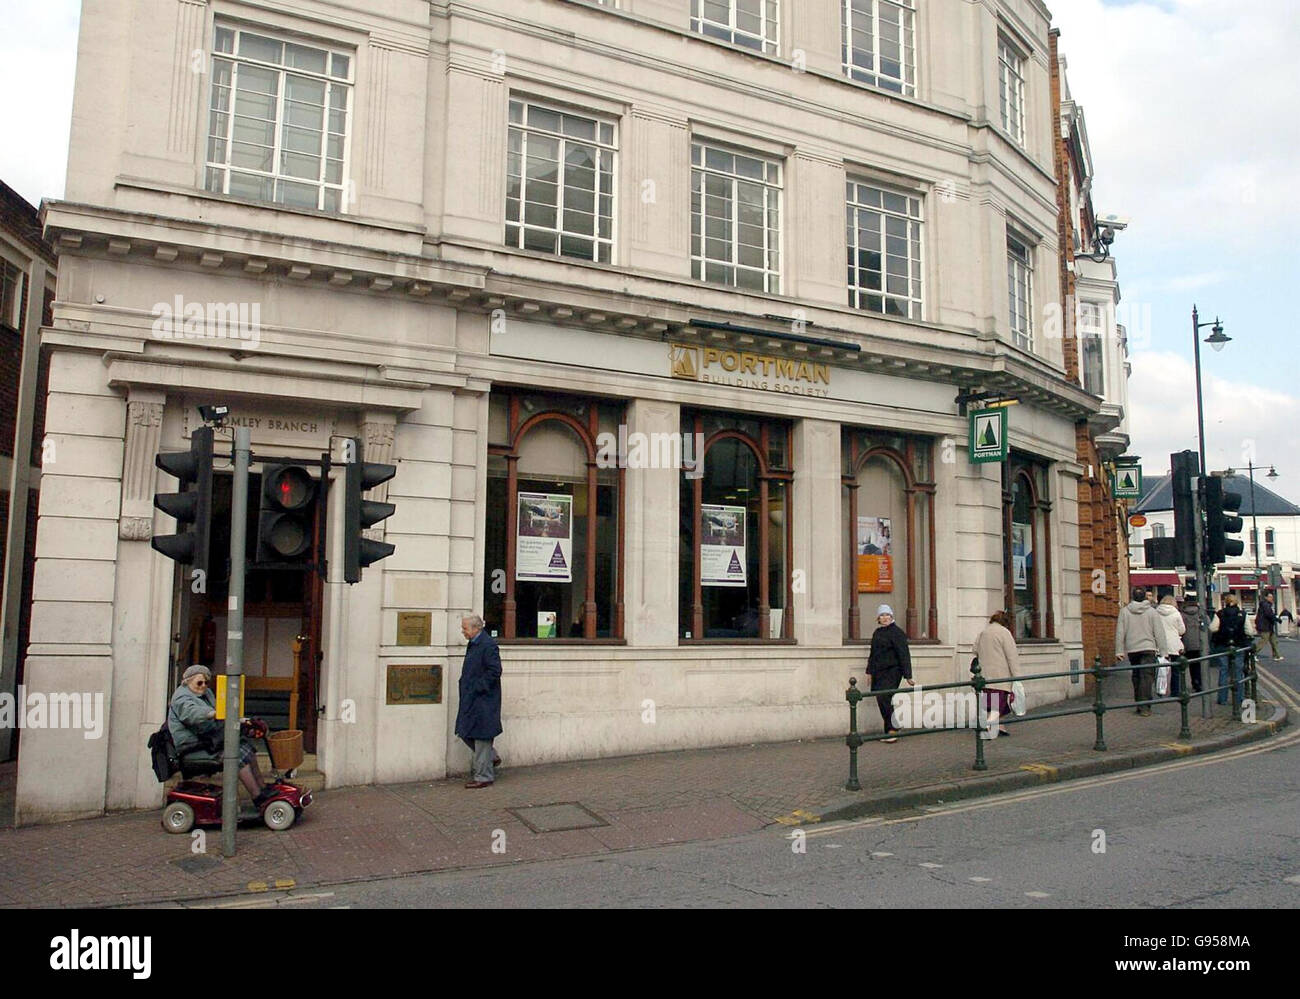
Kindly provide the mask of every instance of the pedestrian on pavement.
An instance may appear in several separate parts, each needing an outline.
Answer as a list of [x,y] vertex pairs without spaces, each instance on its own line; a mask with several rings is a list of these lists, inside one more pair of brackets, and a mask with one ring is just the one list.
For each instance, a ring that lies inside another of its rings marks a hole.
[[[1251,643],[1245,632],[1245,616],[1238,605],[1237,597],[1229,592],[1223,596],[1223,605],[1216,615],[1212,630],[1212,650],[1216,653],[1225,653],[1230,650],[1247,647]],[[1218,661],[1218,692],[1216,700],[1219,705],[1226,705],[1229,700],[1228,683],[1236,681],[1241,667],[1235,662],[1230,666],[1227,655],[1223,655]],[[1237,695],[1240,702],[1242,690],[1240,683],[1236,683]]]
[[[895,623],[892,607],[883,603],[877,610],[877,627],[872,635],[867,672],[872,677],[871,690],[893,690],[902,686],[901,681],[906,679],[908,686],[914,686],[909,649],[905,632]],[[882,742],[894,743],[898,738],[891,733],[898,731],[893,723],[892,693],[877,695],[877,701],[886,735]]]
[[[989,622],[976,639],[974,651],[983,677],[989,683],[1013,680],[1018,675],[1019,667],[1018,647],[1011,631],[1012,619],[1007,611],[999,610],[990,617]],[[986,712],[996,712],[999,717],[1006,715],[1015,696],[1011,691],[1000,687],[985,687]],[[1004,728],[998,726],[1000,736],[1011,734]]]
[[495,781],[495,767],[501,763],[493,748],[493,740],[502,733],[501,714],[501,664],[497,642],[485,632],[483,618],[475,613],[462,617],[461,630],[468,644],[459,680],[459,703],[455,732],[473,753],[471,778],[464,787],[474,789],[490,787]]
[[[1154,665],[1157,657],[1168,654],[1166,632],[1153,605],[1148,601],[1145,587],[1135,587],[1131,592],[1131,602],[1119,611],[1116,635],[1116,661],[1126,658],[1134,668],[1131,672],[1135,702],[1150,701],[1153,697]],[[1150,716],[1151,705],[1139,703],[1135,710],[1139,715]]]
[[1175,599],[1171,593],[1162,598],[1157,608],[1160,620],[1166,631],[1167,648],[1171,666],[1169,696],[1178,696],[1181,692],[1181,671],[1173,661],[1174,657],[1184,653],[1184,637],[1187,627],[1182,615],[1176,605]]
[[[1198,597],[1193,593],[1189,593],[1185,598],[1181,611],[1185,627],[1183,638],[1184,654],[1188,659],[1198,659],[1202,654],[1200,626],[1200,611]],[[1194,692],[1200,692],[1203,688],[1201,662],[1190,662],[1189,667],[1191,685]]]
[[1279,661],[1283,658],[1278,653],[1278,647],[1276,633],[1278,620],[1271,592],[1265,592],[1255,617],[1255,629],[1258,636],[1258,643],[1254,648],[1257,655],[1262,648],[1266,638],[1270,646],[1274,661]]

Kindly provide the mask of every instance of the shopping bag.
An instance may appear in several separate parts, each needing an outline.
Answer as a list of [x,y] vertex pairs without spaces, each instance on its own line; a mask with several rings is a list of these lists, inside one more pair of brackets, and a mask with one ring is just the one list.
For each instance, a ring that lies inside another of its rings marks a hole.
[[1169,693],[1171,677],[1171,667],[1167,665],[1160,665],[1157,670],[1155,686],[1157,697],[1166,697]]

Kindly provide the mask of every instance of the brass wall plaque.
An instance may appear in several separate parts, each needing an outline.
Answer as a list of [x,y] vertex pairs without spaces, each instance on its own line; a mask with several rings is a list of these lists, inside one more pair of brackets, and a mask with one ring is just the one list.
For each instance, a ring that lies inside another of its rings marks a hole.
[[431,644],[431,630],[432,612],[398,612],[397,622],[396,645],[401,646],[427,646]]
[[387,705],[404,704],[442,704],[442,685],[443,667],[439,664],[390,664],[387,668],[387,692],[386,701]]

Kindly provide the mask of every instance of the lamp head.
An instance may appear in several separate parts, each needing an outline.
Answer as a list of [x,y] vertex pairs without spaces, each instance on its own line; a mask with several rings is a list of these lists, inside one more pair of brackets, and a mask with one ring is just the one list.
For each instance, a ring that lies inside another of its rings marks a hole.
[[1223,331],[1223,326],[1217,318],[1212,328],[1212,332],[1210,337],[1206,338],[1205,342],[1211,346],[1216,352],[1221,350],[1232,338],[1225,335]]

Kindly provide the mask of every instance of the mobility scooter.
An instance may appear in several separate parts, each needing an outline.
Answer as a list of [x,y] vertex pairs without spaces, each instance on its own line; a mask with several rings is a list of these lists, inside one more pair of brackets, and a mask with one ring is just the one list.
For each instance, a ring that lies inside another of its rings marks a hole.
[[[222,820],[222,785],[195,778],[221,773],[221,760],[177,758],[173,756],[183,780],[167,792],[161,822],[167,833],[186,834],[196,825],[219,825]],[[250,738],[264,740],[272,760],[272,782],[267,785],[267,795],[257,808],[241,803],[238,817],[241,822],[261,819],[270,830],[281,831],[289,829],[312,801],[312,791],[288,781],[302,761],[300,744],[295,758],[278,759],[271,741],[267,740],[267,725],[259,719],[243,719],[240,733]]]

